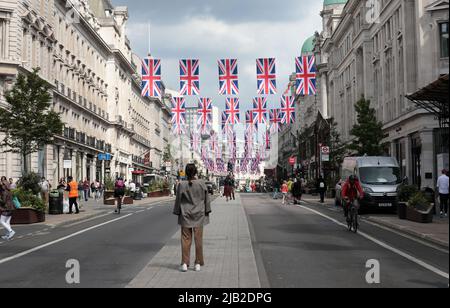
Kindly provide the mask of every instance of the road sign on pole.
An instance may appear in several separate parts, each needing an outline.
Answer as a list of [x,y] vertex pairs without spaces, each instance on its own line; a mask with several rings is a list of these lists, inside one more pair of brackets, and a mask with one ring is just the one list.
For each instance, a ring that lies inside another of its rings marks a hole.
[[292,157],[289,159],[289,163],[291,166],[295,166],[296,162],[296,157]]
[[321,157],[323,162],[329,162],[330,160],[330,147],[326,146],[322,146],[321,149]]

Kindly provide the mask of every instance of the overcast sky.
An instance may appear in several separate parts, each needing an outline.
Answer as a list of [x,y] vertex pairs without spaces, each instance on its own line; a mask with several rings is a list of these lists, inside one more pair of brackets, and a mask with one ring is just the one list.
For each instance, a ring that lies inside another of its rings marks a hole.
[[[295,57],[300,55],[303,42],[321,28],[321,19],[319,14],[322,8],[322,0],[280,0],[276,1],[262,0],[181,0],[150,1],[145,0],[113,0],[114,5],[124,5],[129,7],[128,35],[132,43],[133,51],[143,58],[148,52],[148,23],[151,23],[151,52],[154,57],[162,59],[162,72],[164,81],[167,87],[179,90],[179,59],[191,58],[200,59],[200,78],[201,96],[212,98],[215,106],[224,109],[225,97],[219,95],[217,59],[238,58],[241,110],[244,117],[243,111],[252,108],[252,100],[256,95],[256,58],[276,57],[278,95],[269,96],[269,108],[279,108],[280,95],[286,88],[290,75],[295,69]],[[196,98],[187,98],[188,106],[196,105]]]

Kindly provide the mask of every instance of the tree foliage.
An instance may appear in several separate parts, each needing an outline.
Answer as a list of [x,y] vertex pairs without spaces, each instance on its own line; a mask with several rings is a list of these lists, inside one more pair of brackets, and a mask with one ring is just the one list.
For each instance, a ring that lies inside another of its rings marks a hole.
[[351,145],[350,144],[349,149],[356,151],[358,155],[362,156],[366,155],[371,156],[376,156],[383,155],[386,145],[386,144],[381,142],[384,138],[383,129],[383,125],[376,117],[376,110],[370,107],[370,101],[363,97],[355,104],[355,109],[357,113],[357,123],[350,132],[355,138]]
[[50,87],[47,82],[39,77],[39,69],[34,69],[33,72],[25,74],[19,74],[12,90],[5,93],[5,97],[9,107],[5,109],[0,109],[0,131],[6,135],[0,144],[7,152],[20,153],[23,159],[25,172],[27,173],[26,158],[29,154],[36,152],[46,145],[53,143],[53,136],[62,132],[64,123],[60,120],[60,115],[51,109],[51,104],[52,96]]

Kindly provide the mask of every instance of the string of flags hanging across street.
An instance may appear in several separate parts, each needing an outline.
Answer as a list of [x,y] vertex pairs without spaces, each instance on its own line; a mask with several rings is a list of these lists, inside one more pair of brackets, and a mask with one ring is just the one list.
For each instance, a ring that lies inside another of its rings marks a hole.
[[[253,98],[253,109],[245,111],[244,151],[238,165],[236,126],[241,123],[241,112],[239,96],[239,88],[238,59],[224,59],[218,60],[218,94],[225,96],[225,109],[222,113],[222,136],[227,139],[227,144],[230,163],[235,166],[235,171],[246,173],[258,173],[260,163],[266,158],[266,152],[271,150],[271,135],[280,132],[284,126],[291,125],[296,122],[295,98],[291,94],[291,83],[281,97],[279,108],[267,109],[268,95],[277,95],[276,58],[261,58],[256,60],[256,93],[260,96]],[[218,139],[220,132],[212,131],[213,102],[211,98],[200,97],[201,90],[200,83],[200,59],[184,59],[179,61],[180,75],[180,96],[172,97],[171,105],[172,121],[172,133],[176,135],[186,134],[186,107],[185,96],[198,96],[198,115],[197,130],[190,133],[190,146],[192,151],[201,152],[202,159],[207,169],[212,172],[226,173],[228,171],[223,160],[221,147]],[[316,95],[316,72],[315,59],[314,55],[295,57],[295,94],[305,96]],[[149,97],[161,98],[163,93],[161,60],[148,57],[142,60],[142,96]],[[264,133],[263,144],[254,147],[255,135],[263,124],[267,127]],[[209,144],[202,144],[202,135],[209,135]]]

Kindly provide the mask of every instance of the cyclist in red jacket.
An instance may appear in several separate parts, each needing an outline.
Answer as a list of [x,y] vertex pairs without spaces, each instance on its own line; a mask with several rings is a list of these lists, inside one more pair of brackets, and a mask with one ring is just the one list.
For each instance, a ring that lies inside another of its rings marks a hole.
[[349,209],[349,205],[358,199],[362,199],[364,196],[364,192],[358,178],[353,175],[349,177],[349,178],[345,183],[342,188],[342,197],[345,202],[343,202],[344,210],[345,217],[348,218]]

